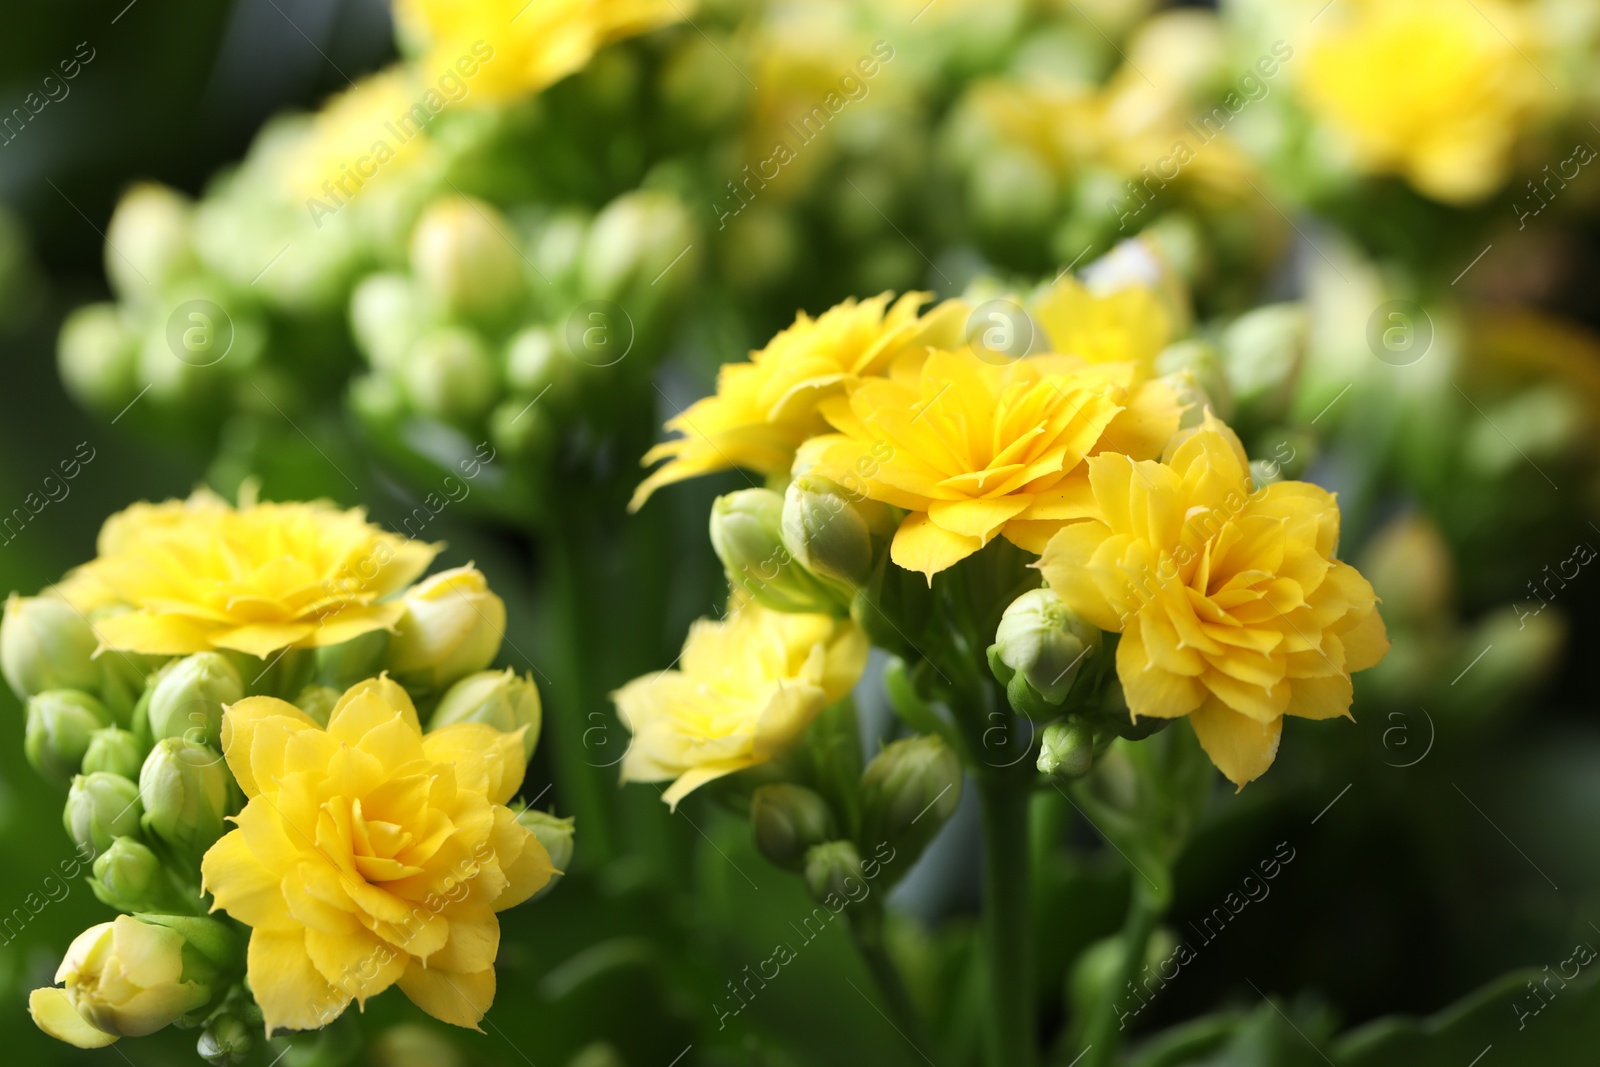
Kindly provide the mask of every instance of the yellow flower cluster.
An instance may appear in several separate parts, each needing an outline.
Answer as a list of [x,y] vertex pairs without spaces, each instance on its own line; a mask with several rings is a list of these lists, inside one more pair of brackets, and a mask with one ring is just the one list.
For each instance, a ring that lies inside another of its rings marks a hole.
[[1352,672],[1373,666],[1389,647],[1371,586],[1355,569],[1335,558],[1340,516],[1333,495],[1314,485],[1286,480],[1254,490],[1244,452],[1231,430],[1209,415],[1204,425],[1176,447],[1165,464],[1119,455],[1100,455],[1087,462],[1095,512],[1088,521],[1066,525],[1047,545],[1039,565],[1050,587],[1067,606],[1103,630],[1121,632],[1116,666],[1132,716],[1188,717],[1207,755],[1239,787],[1263,773],[1276,757],[1284,714],[1318,719],[1349,715]]
[[326,503],[256,503],[247,499],[237,509],[203,489],[185,501],[135,505],[109,518],[99,534],[96,559],[72,572],[57,588],[80,612],[95,612],[95,630],[104,648],[157,655],[178,655],[223,648],[264,658],[285,647],[333,646],[377,629],[392,630],[405,611],[403,602],[383,599],[405,588],[423,572],[441,548],[389,534],[367,522],[361,510],[341,511]]
[[511,0],[395,0],[396,16],[403,36],[416,41],[427,53],[424,69],[448,69],[477,42],[486,42],[494,49],[495,61],[483,67],[472,88],[487,101],[507,102],[541,90],[584,67],[597,50],[606,44],[681,20],[694,11],[691,0]]
[[520,786],[524,771],[522,732],[504,733],[477,722],[456,723],[423,735],[413,703],[400,686],[383,678],[357,684],[337,701],[325,729],[295,706],[271,697],[249,697],[228,708],[223,723],[224,757],[248,800],[230,832],[206,853],[202,866],[205,887],[219,908],[252,928],[247,958],[250,984],[268,1029],[314,1029],[335,1019],[353,999],[362,1003],[396,983],[417,1006],[445,1022],[475,1028],[494,998],[499,925],[496,913],[528,899],[555,874],[547,851],[506,805]]

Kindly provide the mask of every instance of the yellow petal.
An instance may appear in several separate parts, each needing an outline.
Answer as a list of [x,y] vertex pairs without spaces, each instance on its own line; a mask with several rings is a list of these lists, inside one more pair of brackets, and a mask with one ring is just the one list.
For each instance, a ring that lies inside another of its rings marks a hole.
[[495,975],[492,968],[472,973],[447,972],[441,969],[427,967],[413,958],[398,984],[411,1001],[428,1014],[444,1022],[482,1032],[478,1024],[493,1002],[495,991]]
[[233,830],[223,836],[207,851],[202,860],[202,885],[215,898],[211,910],[223,910],[236,919],[252,927],[280,930],[292,929],[295,924],[288,911],[280,884],[282,876],[263,865],[249,848],[242,830]]
[[353,996],[327,982],[313,964],[306,949],[304,932],[278,932],[256,929],[251,934],[247,956],[247,972],[251,990],[262,1011],[267,1035],[279,1030],[313,1030],[326,1025],[343,1012]]
[[334,719],[345,705],[368,693],[374,695],[384,705],[397,709],[405,721],[421,734],[421,724],[410,696],[404,688],[392,680],[385,673],[374,679],[363,680],[350,687],[339,699],[330,713],[330,728]]
[[1210,699],[1189,715],[1189,720],[1205,752],[1222,773],[1239,788],[1258,777],[1271,766],[1278,748],[1282,727],[1282,719],[1275,719],[1268,723],[1260,723],[1229,708],[1216,699]]
[[38,1028],[56,1039],[82,1049],[102,1048],[115,1042],[119,1038],[93,1027],[78,1012],[65,990],[54,986],[34,989],[30,994],[28,1004],[30,1014]]
[[315,627],[312,623],[299,622],[295,623],[259,623],[234,628],[220,629],[212,633],[210,642],[214,647],[238,651],[264,659],[281,649],[306,642],[315,632]]
[[895,534],[891,547],[891,559],[897,565],[905,569],[925,574],[931,586],[933,575],[948,568],[983,547],[980,538],[964,536],[945,530],[932,522],[926,514],[914,513],[904,520]]
[[508,882],[507,886],[493,902],[493,909],[498,912],[520,904],[544,887],[555,873],[549,853],[532,832],[528,830],[526,841],[516,860],[508,866],[502,865]]
[[1297,678],[1290,683],[1292,692],[1285,714],[1311,719],[1325,719],[1339,717],[1353,718],[1350,712],[1353,695],[1352,682],[1346,675],[1331,674],[1320,677]]
[[108,649],[152,655],[181,655],[210,650],[212,646],[209,636],[214,628],[182,615],[132,612],[100,619],[93,627],[101,643]]
[[223,751],[229,767],[247,797],[255,797],[260,791],[251,761],[257,732],[265,725],[270,727],[278,741],[276,767],[281,772],[282,747],[291,735],[302,730],[320,730],[320,726],[308,715],[290,703],[273,697],[256,696],[245,698],[229,706],[224,713],[221,731]]
[[753,758],[747,758],[704,764],[690,769],[681,774],[663,794],[663,800],[675,811],[677,803],[694,790],[707,783],[723,776],[754,766],[758,761]]
[[463,789],[486,796],[493,804],[505,804],[521,786],[526,769],[526,761],[520,731],[505,733],[481,723],[457,723],[431,732],[423,738],[422,746],[429,760],[455,765],[457,781]]

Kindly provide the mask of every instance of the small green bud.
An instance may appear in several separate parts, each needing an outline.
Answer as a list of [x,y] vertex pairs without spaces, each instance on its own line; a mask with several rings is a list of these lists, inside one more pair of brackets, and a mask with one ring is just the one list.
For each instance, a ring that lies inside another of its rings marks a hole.
[[412,273],[427,291],[452,315],[493,320],[512,310],[525,291],[522,256],[513,227],[494,207],[479,200],[449,195],[430,205],[418,222],[412,236],[410,254]]
[[147,712],[152,739],[181,738],[194,745],[220,746],[223,707],[236,702],[244,696],[244,682],[235,666],[221,653],[207,651],[193,654],[173,663],[163,671],[153,686]]
[[123,912],[194,913],[199,911],[200,899],[197,891],[191,890],[186,894],[181,890],[159,858],[149,847],[132,837],[119,837],[95,859],[90,886],[96,898],[108,906]]
[[547,884],[538,891],[535,898],[549,893],[568,869],[574,852],[575,819],[571,818],[560,818],[548,813],[529,808],[519,813],[517,819],[519,824],[532,832],[546,851],[556,872]]
[[849,493],[832,480],[805,473],[792,481],[785,492],[781,524],[783,543],[792,556],[816,576],[835,585],[852,595],[870,579],[878,554],[894,531],[893,517],[885,505]]
[[351,296],[350,321],[355,340],[370,365],[384,371],[396,371],[400,367],[409,348],[424,326],[424,313],[410,279],[403,275],[387,273],[371,275],[358,285]]
[[14,594],[6,602],[3,620],[0,624],[0,668],[13,691],[21,700],[45,690],[68,689],[90,691],[97,688],[100,673],[92,660],[98,641],[88,621],[66,600],[51,596],[21,597]]
[[[130,721],[132,710],[145,691],[150,678],[164,661],[164,657],[155,657],[119,650],[106,650],[95,656],[94,661],[100,677],[95,691],[119,724],[125,725]],[[98,625],[103,619],[131,612],[133,607],[123,604],[108,604],[89,612],[90,625]]]
[[389,649],[389,668],[407,681],[438,690],[471,673],[483,670],[495,659],[505,635],[506,611],[504,601],[491,591],[483,573],[470,564],[436,573],[404,592],[404,612],[397,624]]
[[330,686],[312,685],[302,689],[292,702],[297,707],[325,727],[330,719],[332,711],[341,695],[341,691]]
[[496,450],[516,459],[536,463],[551,455],[559,439],[560,429],[558,422],[543,400],[531,401],[520,396],[512,396],[501,402],[490,414],[488,424],[490,439]]
[[230,776],[220,753],[209,747],[170,737],[156,743],[141,769],[138,790],[144,813],[140,824],[151,834],[196,860],[222,835],[229,804]]
[[378,675],[387,663],[392,637],[386,630],[375,630],[344,642],[316,649],[313,656],[315,678],[320,684],[331,687],[341,693],[355,683]]
[[212,1020],[202,1032],[197,1042],[196,1051],[199,1056],[214,1067],[239,1067],[247,1062],[255,1044],[253,1028],[234,1014],[223,1014]]
[[417,339],[402,363],[400,374],[407,398],[418,411],[448,422],[470,422],[482,416],[496,399],[499,390],[498,373],[493,360],[477,334],[458,327],[446,327],[427,332]]
[[531,758],[539,737],[542,715],[540,696],[531,674],[519,678],[511,667],[501,671],[482,671],[457,681],[442,697],[428,724],[429,731],[456,723],[478,721],[508,734],[527,726],[523,739],[526,756]]
[[47,690],[31,696],[27,701],[24,749],[29,763],[46,779],[65,785],[83,770],[82,764],[95,731],[110,725],[112,718],[100,701],[89,695],[75,690]]
[[171,188],[153,183],[141,183],[128,190],[116,206],[107,229],[107,245],[104,253],[106,273],[115,291],[125,300],[139,302],[160,291],[175,278],[194,269],[197,265],[191,241],[190,218],[192,206],[188,199]]
[[1223,331],[1220,344],[1225,375],[1239,408],[1255,419],[1271,419],[1281,415],[1288,404],[1307,347],[1308,319],[1306,309],[1299,304],[1287,303],[1257,308],[1239,317]]
[[807,851],[835,837],[836,832],[831,811],[826,801],[817,793],[802,786],[786,783],[763,785],[752,793],[750,805],[750,819],[755,842],[759,851],[770,861],[780,867],[798,872],[805,870]]
[[1086,775],[1092,767],[1095,743],[1093,731],[1083,722],[1074,719],[1050,724],[1043,731],[1037,767],[1041,773],[1066,781],[1073,781]]
[[840,613],[846,601],[833,594],[789,552],[782,540],[783,497],[771,490],[754,488],[737,491],[718,498],[713,505],[710,524],[711,544],[722,562],[731,587],[745,592],[769,609],[788,612]]
[[87,774],[98,772],[112,773],[136,781],[146,755],[146,749],[134,732],[115,726],[107,726],[92,733],[82,763],[82,773]]
[[140,387],[136,383],[137,343],[124,321],[117,304],[103,303],[78,308],[66,317],[57,340],[57,366],[65,388],[74,400],[89,409],[106,413],[115,413],[135,398]]
[[1042,587],[1023,594],[1007,607],[997,628],[995,643],[988,648],[988,659],[995,677],[1005,686],[1014,710],[1031,717],[1046,717],[1062,704],[1083,670],[1084,663],[1099,652],[1103,640],[1100,631],[1070,611],[1054,592]]
[[108,849],[116,838],[138,835],[141,811],[139,787],[129,779],[105,771],[74,777],[64,810],[63,823],[69,835],[76,844],[97,854]]
[[580,291],[588,296],[617,301],[632,309],[638,302],[627,298],[636,294],[642,299],[658,279],[666,292],[680,291],[693,278],[696,268],[693,251],[685,255],[695,240],[693,229],[682,204],[670,194],[659,190],[639,190],[619,196],[598,213],[589,231],[580,268]]
[[934,735],[921,735],[893,741],[869,763],[861,779],[862,818],[860,840],[875,849],[886,842],[904,862],[897,863],[897,872],[906,871],[957,808],[960,799],[963,776],[959,758],[943,740]]
[[554,334],[545,326],[531,326],[516,334],[507,345],[505,356],[507,385],[514,391],[547,407],[558,407],[567,401],[576,384],[576,366],[571,356],[560,347]]
[[852,842],[840,840],[823,843],[812,847],[806,854],[803,875],[808,890],[814,899],[824,903],[831,899],[842,901],[859,900],[862,890],[867,884],[858,850]]

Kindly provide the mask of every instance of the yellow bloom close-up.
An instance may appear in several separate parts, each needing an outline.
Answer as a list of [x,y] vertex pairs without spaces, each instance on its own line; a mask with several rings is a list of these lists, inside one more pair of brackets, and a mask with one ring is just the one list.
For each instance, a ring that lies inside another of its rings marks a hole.
[[1341,518],[1333,494],[1308,483],[1285,481],[1254,489],[1245,453],[1230,429],[1208,414],[1205,424],[1176,447],[1165,464],[1105,454],[1087,462],[1095,515],[1088,521],[1069,524],[1050,540],[1039,565],[1050,587],[1068,607],[1104,631],[1121,632],[1116,666],[1132,717],[1188,718],[1207,754],[1229,780],[1241,787],[1267,770],[1277,753],[1284,714],[1316,719],[1348,716],[1352,698],[1351,673],[1377,664],[1389,646],[1371,585],[1352,567],[1335,558]]
[[541,90],[586,66],[596,51],[609,43],[679,21],[694,11],[689,0],[539,0],[396,0],[395,12],[403,37],[416,42],[426,54],[421,62],[423,72],[451,70],[461,57],[474,55],[473,46],[486,44],[493,49],[493,60],[482,65],[471,81],[472,97],[489,102],[509,102]]
[[1148,370],[1154,367],[1157,355],[1173,340],[1173,314],[1156,290],[1140,285],[1131,285],[1098,294],[1071,275],[1066,273],[1037,296],[1028,306],[1030,316],[1046,333],[1049,351],[1083,358],[1092,363],[1132,363]]
[[308,133],[283,159],[285,185],[292,197],[324,199],[331,207],[352,196],[368,181],[420,159],[429,151],[425,128],[432,115],[425,107],[414,110],[425,94],[408,68],[394,67],[368,76],[331,98],[311,117]]
[[889,292],[861,302],[851,298],[813,319],[804,313],[747,362],[722,365],[715,395],[700,400],[666,423],[667,429],[680,435],[651,449],[642,460],[645,465],[669,459],[637,488],[630,507],[639,508],[659,486],[738,466],[768,476],[786,475],[797,450],[806,439],[828,430],[818,405],[860,378],[882,373],[899,353],[960,345],[969,308],[961,301],[947,301],[919,315],[918,310],[929,298],[928,293],[908,292],[891,304]]
[[1063,522],[1088,516],[1092,505],[1082,461],[1103,449],[1145,458],[1156,456],[1179,426],[1181,410],[1176,392],[1130,363],[1093,364],[1075,356],[1041,355],[999,364],[968,350],[934,352],[897,361],[888,378],[864,380],[847,395],[825,402],[822,412],[839,432],[809,441],[800,461],[818,474],[908,512],[892,540],[891,559],[900,566],[932,577],[1000,536],[1036,553]]
[[673,781],[662,797],[673,807],[691,791],[720,777],[766,762],[801,735],[823,708],[849,693],[864,670],[869,644],[854,624],[824,615],[781,613],[747,602],[735,602],[725,620],[700,619],[691,627],[678,668],[639,677],[612,694],[620,714],[634,737],[622,763],[622,780],[646,782]]
[[57,589],[82,612],[118,604],[133,610],[100,614],[94,626],[104,648],[157,655],[178,655],[223,648],[264,658],[285,647],[320,647],[338,644],[374,630],[392,629],[406,608],[399,600],[383,600],[402,590],[424,571],[441,547],[387,533],[369,523],[361,509],[342,511],[328,503],[257,503],[246,499],[238,509],[203,489],[184,501],[136,504],[108,518],[98,536],[97,558],[72,572]]
[[394,682],[382,678],[356,684],[338,700],[325,730],[296,707],[271,697],[250,697],[228,707],[222,727],[226,760],[248,799],[232,830],[207,851],[202,866],[204,885],[218,908],[251,927],[247,977],[268,1031],[319,1028],[338,1016],[353,999],[360,1003],[396,984],[423,1010],[445,1022],[474,1029],[494,999],[500,911],[529,899],[554,873],[547,851],[506,805],[521,785],[525,765],[521,732],[503,733],[481,723],[458,723],[423,734],[410,698]]
[[1505,183],[1513,149],[1549,89],[1533,58],[1541,53],[1527,6],[1490,0],[1349,0],[1327,14],[1306,49],[1300,95],[1315,117],[1328,124],[1363,172],[1401,175],[1428,197],[1455,205],[1482,201]]

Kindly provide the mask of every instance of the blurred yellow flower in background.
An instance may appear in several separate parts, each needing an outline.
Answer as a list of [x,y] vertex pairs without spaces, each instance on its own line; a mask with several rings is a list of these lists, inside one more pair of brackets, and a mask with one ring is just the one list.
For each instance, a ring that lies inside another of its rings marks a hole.
[[1178,427],[1181,412],[1176,394],[1162,382],[1149,379],[1133,364],[1091,364],[1079,357],[1044,354],[997,365],[966,349],[904,357],[895,363],[888,378],[862,380],[848,395],[825,402],[823,412],[839,433],[808,441],[799,461],[850,489],[863,484],[866,496],[910,511],[892,541],[891,558],[897,565],[930,577],[980,549],[997,535],[1037,553],[1062,522],[1090,515],[1092,503],[1082,459],[1104,449],[1154,457]]
[[257,503],[246,498],[238,509],[203,489],[186,500],[136,504],[108,518],[98,536],[98,558],[76,569],[56,588],[81,611],[119,604],[133,609],[121,614],[103,614],[94,622],[97,635],[105,648],[156,655],[177,655],[227,648],[263,658],[284,647],[318,647],[338,644],[373,630],[392,629],[406,608],[400,601],[378,602],[408,585],[425,570],[440,548],[387,533],[366,521],[364,510],[341,511],[329,503]]
[[1483,200],[1505,183],[1514,146],[1548,89],[1534,59],[1540,50],[1527,6],[1487,0],[1349,0],[1329,15],[1306,50],[1301,94],[1311,112],[1343,137],[1360,168],[1368,173],[1399,174],[1426,195],[1454,205]]
[[960,344],[968,307],[959,301],[948,301],[919,316],[918,310],[930,294],[910,291],[891,304],[889,292],[860,302],[850,298],[814,319],[804,313],[747,362],[722,365],[715,395],[696,402],[665,425],[680,436],[651,448],[642,461],[646,466],[661,459],[671,460],[640,484],[629,507],[637,510],[659,486],[738,466],[769,476],[786,475],[800,443],[828,428],[817,406],[859,377],[881,374],[899,353]]
[[620,715],[634,737],[622,764],[622,781],[674,781],[662,797],[673,808],[684,796],[714,779],[766,762],[801,735],[822,709],[849,693],[865,668],[869,642],[853,624],[829,616],[771,611],[753,602],[735,600],[726,620],[701,619],[692,625],[681,656],[681,667],[639,677],[613,693]]
[[1122,633],[1117,650],[1117,671],[1133,717],[1188,717],[1207,755],[1239,787],[1263,773],[1276,757],[1284,714],[1319,719],[1348,715],[1352,697],[1351,673],[1377,664],[1389,645],[1371,586],[1354,568],[1336,559],[1340,515],[1333,495],[1314,485],[1286,480],[1253,492],[1246,455],[1232,431],[1208,414],[1205,424],[1177,446],[1166,464],[1107,454],[1087,462],[1096,515],[1090,521],[1068,524],[1051,539],[1039,564],[1047,583],[1069,608],[1103,630]]
[[694,11],[691,0],[497,0],[396,0],[395,11],[402,38],[413,40],[427,53],[421,64],[424,74],[452,69],[463,56],[474,56],[486,44],[492,51],[493,60],[484,62],[472,82],[473,94],[487,101],[506,102],[537,92],[583,68],[602,45],[678,21]]
[[529,899],[554,873],[546,850],[506,805],[521,785],[525,767],[522,731],[503,733],[481,723],[457,723],[423,735],[411,700],[397,683],[381,678],[356,684],[334,706],[326,730],[292,704],[269,697],[250,697],[228,707],[223,724],[224,756],[249,801],[234,821],[238,826],[212,846],[201,863],[205,887],[219,908],[252,928],[248,951],[248,978],[268,1030],[319,1028],[341,1013],[353,998],[362,1003],[396,983],[423,1010],[445,1022],[474,1029],[494,999],[500,911]]
[[1155,291],[1143,286],[1128,286],[1105,293],[1095,293],[1070,274],[1064,274],[1028,305],[1029,314],[1047,333],[1049,351],[1079,357],[1091,363],[1132,363],[1148,370],[1153,368],[1158,355],[1173,339],[1173,314]]
[[333,206],[354,195],[364,184],[398,165],[408,165],[424,157],[428,151],[425,129],[433,114],[422,103],[424,92],[407,67],[397,66],[368,76],[328,100],[312,118],[306,135],[283,157],[284,185],[294,197],[321,198]]

